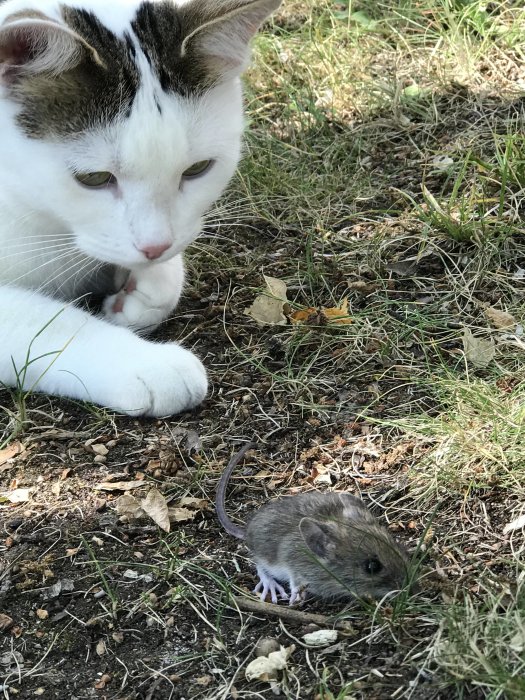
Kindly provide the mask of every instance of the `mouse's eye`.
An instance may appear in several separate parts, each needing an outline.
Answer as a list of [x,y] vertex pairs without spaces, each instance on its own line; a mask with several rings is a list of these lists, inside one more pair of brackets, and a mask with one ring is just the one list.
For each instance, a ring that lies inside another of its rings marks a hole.
[[364,568],[366,573],[370,575],[375,575],[381,572],[383,568],[382,564],[376,557],[368,559],[364,562]]

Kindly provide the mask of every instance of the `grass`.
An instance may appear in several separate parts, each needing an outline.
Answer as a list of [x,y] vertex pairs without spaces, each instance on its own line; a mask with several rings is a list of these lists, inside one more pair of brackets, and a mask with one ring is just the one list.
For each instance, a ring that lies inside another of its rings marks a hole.
[[[231,605],[231,593],[248,586],[230,541],[210,541],[205,517],[188,526],[191,536],[144,534],[144,544],[116,538],[124,550],[113,556],[84,541],[88,555],[78,568],[105,589],[111,610],[100,616],[133,628],[161,629],[167,639],[175,638],[180,617],[192,631],[148,667],[155,681],[143,697],[151,697],[167,668],[205,680],[181,691],[185,696],[210,699],[227,696],[270,697],[267,685],[244,685],[243,674],[260,631],[298,646],[282,689],[283,697],[325,700],[364,698],[523,698],[524,617],[523,531],[503,535],[504,525],[520,516],[525,497],[525,341],[523,337],[525,280],[523,94],[525,90],[525,9],[511,0],[489,3],[478,0],[387,0],[371,3],[331,0],[288,0],[258,38],[246,84],[248,128],[245,157],[235,180],[190,256],[188,301],[177,314],[208,365],[214,390],[202,412],[180,420],[202,437],[204,457],[192,455],[174,439],[173,423],[111,420],[104,413],[88,415],[87,431],[123,441],[117,460],[108,455],[108,471],[154,475],[156,486],[170,495],[198,495],[212,500],[217,476],[235,444],[255,436],[263,446],[248,477],[241,468],[230,507],[241,502],[240,520],[263,499],[311,487],[345,489],[361,495],[417,555],[422,590],[416,594],[344,611],[356,630],[328,652],[304,650],[299,632],[284,622],[265,624]],[[331,307],[348,300],[352,324],[259,326],[243,313],[264,286],[263,274],[285,280],[292,309]],[[153,573],[156,582],[139,596],[128,596],[121,576],[126,567]],[[36,412],[29,396],[18,391],[20,421],[31,433]],[[57,448],[56,464],[86,458],[82,442]],[[152,679],[135,670],[130,656],[130,677],[140,689]],[[79,463],[98,481],[105,464]],[[54,478],[44,456],[39,489]],[[49,412],[46,423],[59,424],[65,418],[59,410]],[[489,344],[492,358],[486,363],[479,358],[481,343]],[[499,311],[512,315],[507,327],[493,321]],[[475,340],[473,348],[463,341],[467,330]],[[168,696],[180,681],[170,675]],[[133,547],[144,558],[133,561]]]
[[[429,535],[429,563],[453,550],[455,562],[465,560],[464,548],[476,551],[482,544],[461,519],[460,510],[482,500],[494,504],[494,518],[506,518],[497,505],[511,507],[523,500],[524,431],[523,286],[523,217],[525,149],[520,95],[525,89],[525,74],[519,63],[524,44],[525,14],[519,3],[436,0],[414,3],[390,0],[372,5],[326,1],[290,3],[275,17],[271,33],[259,39],[247,97],[250,120],[246,157],[230,198],[243,198],[254,219],[271,228],[280,255],[261,257],[258,269],[285,280],[295,307],[329,306],[349,295],[353,324],[339,328],[307,327],[263,328],[249,346],[232,338],[233,356],[265,377],[268,390],[294,415],[337,424],[341,415],[376,426],[386,439],[400,444],[412,440],[417,447],[405,466],[412,514],[425,520],[435,512]],[[453,585],[444,600],[420,603],[404,599],[395,611],[396,640],[403,649],[401,631],[415,615],[429,622],[414,658],[427,659],[422,677],[432,677],[446,697],[523,697],[523,575],[512,552],[501,543],[498,565],[506,584],[499,583],[490,570],[475,566],[476,595]],[[465,330],[494,346],[494,359],[485,367],[479,366],[461,341]],[[320,672],[318,698],[359,697],[359,683],[331,691],[329,665],[316,670]],[[488,307],[512,313],[514,321],[508,328],[494,327],[485,311]],[[500,536],[485,524],[485,537],[501,542]],[[403,508],[408,496],[402,494],[389,508]]]

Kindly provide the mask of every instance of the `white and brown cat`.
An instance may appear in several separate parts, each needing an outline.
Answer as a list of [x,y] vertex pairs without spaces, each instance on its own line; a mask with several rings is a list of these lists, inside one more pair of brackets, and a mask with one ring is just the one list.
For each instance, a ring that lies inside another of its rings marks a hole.
[[[58,2],[54,0],[0,0],[0,382],[10,387],[23,380],[25,388],[94,402],[132,415],[168,415],[190,408],[202,401],[207,391],[207,373],[197,357],[177,344],[152,342],[135,333],[153,328],[170,315],[180,297],[184,275],[182,253],[200,232],[201,218],[225,188],[238,163],[243,125],[240,75],[249,60],[249,40],[280,0],[94,0]],[[74,306],[77,299],[91,293],[105,295],[101,317]]]

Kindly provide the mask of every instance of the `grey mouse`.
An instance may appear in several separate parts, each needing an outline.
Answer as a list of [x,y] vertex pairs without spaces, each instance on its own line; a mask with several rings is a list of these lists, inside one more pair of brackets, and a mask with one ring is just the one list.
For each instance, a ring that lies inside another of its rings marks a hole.
[[[249,449],[255,447],[255,443],[247,443],[233,456],[221,477],[217,489],[215,506],[219,522],[229,534],[245,541],[256,565],[259,582],[254,592],[260,593],[261,600],[265,600],[269,592],[275,604],[279,595],[293,604],[308,592],[318,598],[342,600],[371,597],[378,599],[402,588],[407,584],[409,557],[403,548],[394,541],[387,529],[382,527],[360,499],[350,494],[314,491],[273,500],[259,508],[250,518],[245,528],[235,525],[225,513],[225,493],[231,474]],[[279,582],[288,584],[288,593]]]

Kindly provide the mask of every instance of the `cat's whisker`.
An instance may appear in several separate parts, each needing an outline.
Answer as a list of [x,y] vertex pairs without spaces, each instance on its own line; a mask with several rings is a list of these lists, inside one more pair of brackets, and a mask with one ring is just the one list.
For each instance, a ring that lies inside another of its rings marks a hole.
[[[63,288],[68,281],[72,278],[77,271],[78,266],[82,266],[85,264],[92,264],[94,260],[78,253],[74,256],[73,256],[68,259],[67,256],[63,256],[64,260],[63,264],[56,270],[55,274],[44,283],[44,286],[51,286],[55,282],[60,279],[60,284],[57,289]],[[63,279],[70,271],[71,273],[67,278]]]
[[79,285],[89,276],[95,277],[102,268],[104,267],[105,263],[101,261],[92,259],[90,258],[86,258],[86,264],[81,268],[77,271],[73,277],[75,281],[75,285]]
[[[40,269],[48,265],[52,265],[65,256],[73,254],[72,251],[65,249],[60,249],[56,251],[57,254],[52,258],[48,258],[42,261],[42,255],[37,251],[31,251],[32,255],[28,256],[24,254],[24,264],[30,263],[34,261],[38,262],[41,261],[40,265],[37,266],[17,277],[9,280],[10,283],[15,283],[27,275],[31,275],[35,271]],[[16,262],[13,262],[12,265],[5,265],[5,273],[7,274],[9,270],[16,266]],[[0,263],[8,263],[11,256],[5,256],[0,259]],[[17,254],[14,259],[19,257]]]
[[[75,254],[74,250],[73,252],[66,252],[53,259],[47,260],[40,265],[35,268],[32,268],[30,272],[26,272],[21,275],[17,278],[10,280],[11,284],[18,282],[23,279],[29,275],[33,275],[37,271],[43,268],[48,265],[55,264],[60,260],[65,259],[67,265],[68,259]],[[39,289],[43,288],[47,285],[49,285],[60,275],[64,265],[58,268],[58,269],[53,277],[47,279],[43,284],[39,286]]]
[[[18,258],[23,255],[24,263],[26,263],[30,260],[44,257],[44,253],[42,249],[33,247],[32,249],[21,250],[0,256],[0,262],[3,262],[12,258]],[[62,244],[58,244],[45,249],[46,252],[53,251],[54,254],[71,249],[71,246],[65,246]],[[47,256],[51,262],[54,259]],[[29,257],[34,253],[36,254],[33,257]]]

